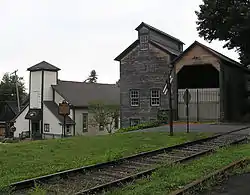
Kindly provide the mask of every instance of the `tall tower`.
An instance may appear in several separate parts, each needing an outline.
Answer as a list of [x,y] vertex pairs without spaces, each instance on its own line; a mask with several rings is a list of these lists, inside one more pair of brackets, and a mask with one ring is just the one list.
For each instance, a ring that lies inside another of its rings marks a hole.
[[53,99],[53,91],[51,85],[55,85],[57,84],[58,76],[58,72],[60,69],[44,61],[41,62],[27,69],[30,73],[29,86],[30,99],[29,106],[29,110],[25,118],[29,120],[30,120],[30,125],[29,129],[32,134],[37,134],[35,135],[40,136],[43,132],[43,101],[52,101]]

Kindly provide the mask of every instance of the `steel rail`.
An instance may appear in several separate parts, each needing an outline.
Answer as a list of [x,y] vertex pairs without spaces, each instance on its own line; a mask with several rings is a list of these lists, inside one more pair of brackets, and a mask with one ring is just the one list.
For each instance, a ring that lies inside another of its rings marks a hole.
[[[235,130],[224,133],[214,135],[207,138],[199,139],[201,140],[192,141],[169,147],[151,151],[149,152],[145,152],[115,160],[103,163],[72,169],[55,173],[22,181],[11,184],[9,187],[15,189],[12,191],[19,191],[23,189],[28,189],[34,187],[37,182],[42,184],[49,183],[48,181],[54,178],[66,178],[70,175],[71,176],[75,174],[82,174],[87,172],[96,171],[101,168],[101,169],[109,167],[116,165],[122,164],[123,162],[144,157],[145,158],[152,156],[155,156],[159,154],[163,154],[178,149],[196,145],[198,146],[204,143],[208,142],[217,138],[221,138],[224,136],[240,131],[241,131],[246,129],[250,127],[240,128]],[[151,168],[129,176],[119,179],[100,185],[84,190],[80,191],[74,194],[82,194],[91,193],[95,191],[98,191],[117,185],[122,182],[123,183],[130,180],[149,174],[156,170],[158,168]],[[208,149],[198,152],[194,154],[178,160],[175,160],[174,163],[181,162],[191,159],[198,156],[203,155],[210,152],[214,150],[214,148],[208,148]],[[236,139],[229,144],[239,143],[247,139],[243,134],[240,139]],[[223,141],[222,144],[223,146]]]

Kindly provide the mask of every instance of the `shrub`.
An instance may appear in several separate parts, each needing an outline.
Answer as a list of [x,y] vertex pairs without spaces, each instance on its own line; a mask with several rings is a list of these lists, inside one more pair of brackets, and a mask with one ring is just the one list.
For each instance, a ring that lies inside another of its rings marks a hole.
[[168,117],[169,111],[167,110],[158,110],[157,116],[157,120],[161,122],[162,123],[164,123],[168,121]]
[[130,127],[124,128],[119,129],[117,132],[118,133],[133,131],[138,130],[149,128],[161,126],[160,125],[163,123],[159,121],[153,121],[155,122],[150,122],[142,123],[138,125]]

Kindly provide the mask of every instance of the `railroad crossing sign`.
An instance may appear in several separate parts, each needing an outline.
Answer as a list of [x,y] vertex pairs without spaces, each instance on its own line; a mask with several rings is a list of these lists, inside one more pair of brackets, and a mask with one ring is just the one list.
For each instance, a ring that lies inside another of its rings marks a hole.
[[[166,95],[168,91],[169,85],[168,87],[168,82],[166,82],[166,83],[163,90],[164,95]],[[171,74],[169,79],[170,85],[172,83],[173,79],[172,75]]]
[[186,105],[189,104],[189,103],[191,99],[191,95],[188,89],[186,89],[183,96],[184,102]]

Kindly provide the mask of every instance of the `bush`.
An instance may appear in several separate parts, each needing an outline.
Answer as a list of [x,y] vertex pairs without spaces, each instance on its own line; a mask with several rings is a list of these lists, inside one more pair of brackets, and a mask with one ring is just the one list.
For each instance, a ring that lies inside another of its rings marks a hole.
[[157,116],[157,120],[161,122],[162,123],[164,123],[168,121],[168,117],[169,111],[167,110],[158,110]]
[[161,125],[162,123],[159,121],[153,121],[155,122],[150,122],[139,124],[140,125],[124,128],[122,128],[117,131],[117,133],[127,132],[132,131],[144,129],[148,128],[157,127]]

